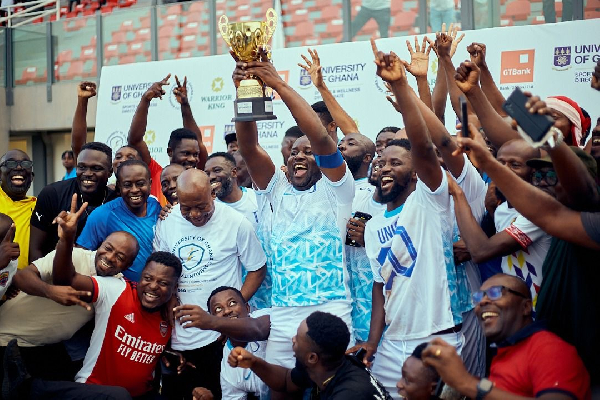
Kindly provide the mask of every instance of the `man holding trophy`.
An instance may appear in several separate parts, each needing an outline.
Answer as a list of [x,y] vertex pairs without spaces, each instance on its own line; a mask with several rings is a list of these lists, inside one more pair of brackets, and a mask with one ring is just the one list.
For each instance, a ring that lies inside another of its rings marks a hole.
[[[350,216],[352,202],[354,195],[354,180],[334,142],[309,104],[285,82],[280,77],[270,60],[266,43],[272,34],[275,20],[271,19],[260,28],[252,23],[235,23],[224,26],[221,18],[220,31],[230,46],[237,65],[233,75],[238,97],[235,103],[235,119],[239,151],[246,162],[251,177],[259,192],[266,195],[273,207],[273,214],[271,238],[273,291],[272,296],[271,331],[267,346],[266,361],[292,369],[296,363],[292,346],[292,338],[296,333],[298,323],[316,310],[338,315],[351,328],[351,307],[347,273],[343,258],[345,223]],[[271,90],[276,91],[291,112],[299,127],[307,135],[296,139],[287,163],[289,178],[277,167],[259,144],[256,121],[275,118],[272,114]],[[289,398],[274,392],[272,398]],[[267,13],[268,18],[274,15],[270,9]]]

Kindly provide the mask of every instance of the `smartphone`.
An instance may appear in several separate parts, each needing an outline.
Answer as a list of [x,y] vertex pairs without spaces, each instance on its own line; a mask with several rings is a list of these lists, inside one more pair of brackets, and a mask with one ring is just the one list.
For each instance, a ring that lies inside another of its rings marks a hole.
[[536,114],[532,114],[526,109],[525,105],[529,99],[521,90],[517,87],[503,104],[503,108],[507,113],[511,117],[516,121],[520,128],[519,133],[529,142],[535,146],[539,146],[545,143],[550,133],[550,129],[554,124],[553,119],[546,115]]
[[181,360],[178,354],[172,351],[168,350],[164,350],[164,355],[165,357],[168,361],[170,365],[169,366],[170,369],[175,369],[180,365],[181,361]]
[[461,131],[462,137],[469,138],[468,121],[467,102],[464,96],[460,96],[459,101],[460,99],[461,113]]
[[356,351],[354,355],[358,360],[362,362],[363,361],[367,351],[363,348],[362,347],[357,351]]
[[[364,221],[369,221],[372,217],[370,214],[361,212],[360,211],[356,211],[353,217]],[[349,235],[347,234],[346,240],[345,244],[351,246],[356,247],[360,247],[355,241],[351,239]]]

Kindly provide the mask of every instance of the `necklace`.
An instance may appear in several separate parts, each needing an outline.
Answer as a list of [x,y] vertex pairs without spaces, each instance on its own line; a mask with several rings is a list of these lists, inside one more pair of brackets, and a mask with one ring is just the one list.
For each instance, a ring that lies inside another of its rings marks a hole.
[[[104,204],[105,203],[108,196],[108,190],[106,187],[103,199],[101,204],[98,206],[93,207],[93,209],[91,206],[90,207],[88,202],[88,207],[86,207],[85,212],[88,217],[89,217],[89,210],[92,209],[92,212],[95,208],[96,208]],[[83,205],[84,202],[83,197],[83,196],[84,195],[80,194],[80,199]]]

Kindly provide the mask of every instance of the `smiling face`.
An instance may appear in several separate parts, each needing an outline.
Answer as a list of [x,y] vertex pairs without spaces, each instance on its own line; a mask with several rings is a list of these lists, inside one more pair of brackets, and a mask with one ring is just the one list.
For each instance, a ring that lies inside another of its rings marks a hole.
[[150,194],[151,182],[149,171],[143,165],[125,165],[120,169],[117,183],[123,200],[131,212],[138,216],[145,216],[146,212],[147,200]]
[[486,337],[492,342],[497,343],[506,339],[521,329],[531,321],[532,307],[532,302],[529,298],[530,294],[525,292],[526,288],[516,283],[517,278],[499,274],[490,278],[483,283],[480,290],[486,290],[493,286],[504,286],[523,294],[526,298],[514,294],[505,289],[503,289],[501,298],[491,301],[487,295],[475,306],[475,312],[482,325]]
[[85,149],[79,154],[77,162],[77,169],[76,173],[77,177],[77,181],[81,192],[86,195],[93,195],[100,191],[104,191],[109,177],[111,173],[111,164],[106,154],[101,151],[90,149]]
[[199,158],[199,148],[198,141],[193,139],[184,138],[172,149],[168,148],[167,150],[169,155],[171,158],[171,163],[178,164],[182,165],[185,169],[195,168],[198,162]]
[[98,276],[113,276],[129,268],[137,255],[138,251],[136,239],[131,235],[124,232],[114,232],[107,237],[97,250],[95,256],[95,262],[96,272]]
[[383,203],[392,202],[408,188],[414,174],[412,166],[411,153],[403,147],[397,146],[390,146],[385,148],[380,159],[379,184],[377,189],[379,192]]
[[198,227],[204,226],[211,218],[214,212],[214,203],[209,184],[197,191],[191,190],[181,187],[181,176],[178,182],[177,194],[179,201],[181,214],[184,218],[195,226]]
[[290,178],[290,182],[295,189],[302,191],[310,188],[320,179],[322,175],[321,171],[317,165],[308,138],[305,136],[297,139],[292,147],[292,150],[287,162],[288,174]]
[[118,168],[121,163],[127,160],[141,160],[141,157],[138,151],[132,147],[128,146],[124,146],[119,148],[115,154],[114,158],[112,162],[112,171],[116,174]]
[[156,311],[171,299],[177,288],[178,278],[175,273],[175,269],[171,267],[164,265],[154,261],[150,261],[143,269],[137,287],[138,297],[144,309],[151,312]]
[[249,316],[249,307],[239,295],[239,294],[231,290],[224,290],[212,296],[210,303],[210,313],[215,316],[229,318],[244,318]]
[[33,175],[32,168],[24,168],[20,165],[10,168],[6,165],[6,161],[15,161],[19,162],[24,161],[31,161],[28,155],[19,150],[10,150],[0,161],[0,177],[2,190],[13,200],[19,200],[25,198],[33,179]]
[[163,194],[168,202],[171,204],[177,203],[178,199],[176,190],[177,188],[177,179],[181,173],[185,170],[184,167],[178,164],[171,164],[163,169],[161,173],[161,189]]
[[232,192],[235,185],[237,185],[237,170],[235,166],[231,164],[231,162],[223,157],[214,157],[207,160],[204,171],[209,176],[211,187],[217,198],[222,199],[228,196]]

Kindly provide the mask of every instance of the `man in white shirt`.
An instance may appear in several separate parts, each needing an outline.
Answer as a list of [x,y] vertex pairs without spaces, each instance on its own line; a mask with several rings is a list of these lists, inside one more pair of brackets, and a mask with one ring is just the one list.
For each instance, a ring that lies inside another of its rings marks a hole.
[[295,365],[291,340],[299,323],[314,311],[318,310],[332,313],[342,319],[351,328],[351,309],[348,277],[343,258],[343,244],[345,240],[346,222],[350,216],[351,206],[354,195],[354,180],[333,140],[328,134],[317,115],[306,101],[282,80],[270,62],[259,61],[247,63],[238,62],[233,78],[236,85],[249,74],[260,77],[265,84],[275,90],[289,109],[305,136],[296,140],[287,161],[289,181],[284,173],[276,167],[266,152],[258,144],[256,122],[236,122],[236,129],[240,153],[246,162],[253,181],[258,188],[257,193],[265,193],[273,208],[271,243],[272,276],[273,284],[272,292],[271,333],[268,343],[266,357],[268,361],[289,368]]
[[369,183],[367,177],[371,163],[375,156],[375,144],[366,136],[356,133],[351,133],[342,138],[338,147],[355,180],[355,194],[352,206],[352,213],[353,217],[349,219],[347,226],[347,234],[345,250],[347,268],[350,276],[350,287],[352,298],[352,313],[353,335],[356,341],[364,343],[368,338],[370,324],[373,276],[364,245],[364,233],[365,225],[368,221],[366,214],[372,217],[382,213],[385,209],[385,205],[374,200],[376,187]]
[[369,340],[361,346],[367,350],[365,362],[376,352],[372,372],[394,398],[398,398],[395,388],[404,360],[409,357],[416,346],[436,336],[445,338],[460,350],[463,343],[463,337],[452,313],[451,292],[447,270],[452,261],[453,222],[447,177],[440,165],[416,98],[412,95],[401,60],[393,54],[385,55],[377,50],[373,42],[378,75],[390,83],[403,115],[411,115],[405,121],[407,135],[410,141],[396,140],[389,143],[382,153],[379,181],[382,200],[388,205],[385,213],[375,217],[367,224],[365,234],[366,251],[372,267],[375,281],[373,285],[373,304]]
[[[220,286],[230,286],[239,288],[245,299],[250,299],[264,280],[266,258],[252,226],[244,216],[221,203],[213,201],[209,178],[202,170],[188,169],[180,175],[177,182],[177,195],[179,202],[172,210],[168,218],[157,223],[154,244],[155,251],[168,251],[180,258],[183,265],[183,272],[179,281],[178,294],[181,303],[206,307],[206,301],[214,288]],[[222,356],[222,343],[218,341],[219,333],[214,331],[199,331],[191,332],[176,323],[172,338],[172,348],[183,353],[185,358],[196,366],[196,369],[188,370],[178,375],[164,375],[163,380],[163,394],[172,399],[191,399],[192,390],[198,386],[207,387],[216,396],[220,395],[219,376],[220,364]],[[243,285],[241,279],[242,263],[248,272]]]

